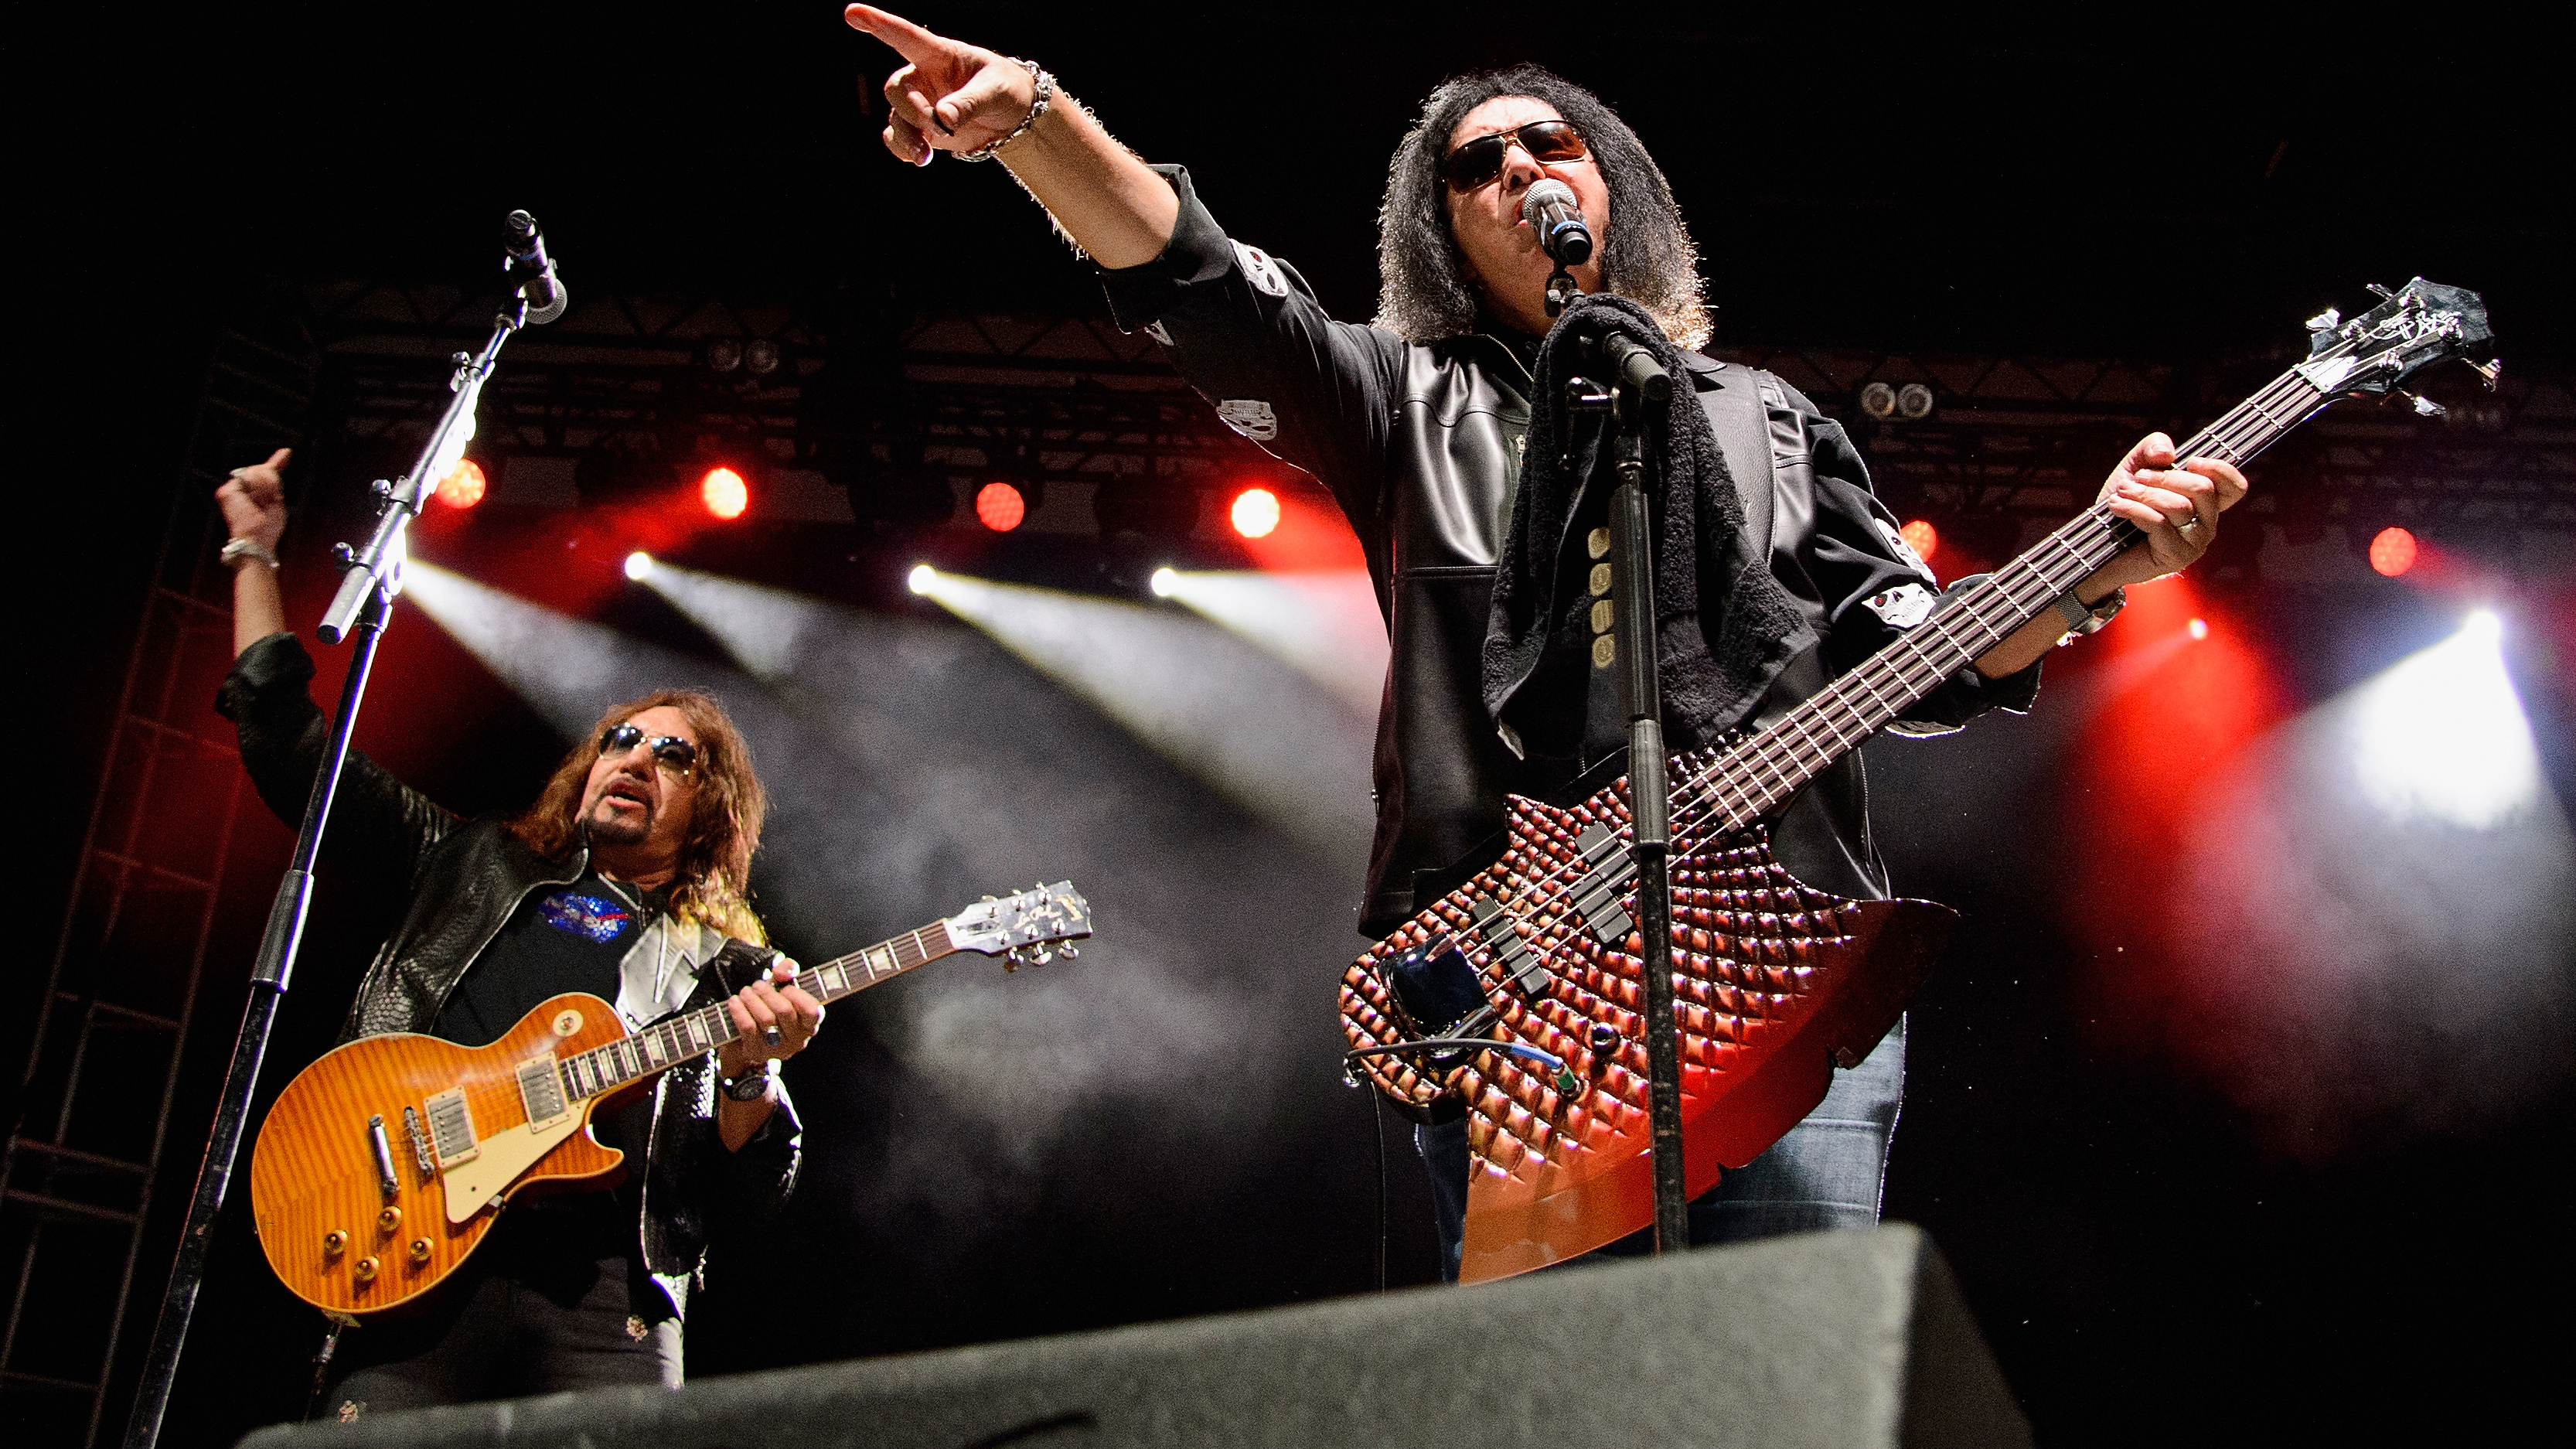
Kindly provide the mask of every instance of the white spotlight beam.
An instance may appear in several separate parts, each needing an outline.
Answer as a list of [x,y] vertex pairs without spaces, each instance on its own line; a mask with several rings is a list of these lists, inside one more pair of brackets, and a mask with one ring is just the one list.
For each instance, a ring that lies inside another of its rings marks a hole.
[[1300,573],[1173,571],[1168,595],[1286,661],[1369,720],[1374,718],[1382,694],[1389,652],[1383,619],[1367,575],[1357,569]]
[[2404,659],[2362,687],[2352,701],[2353,763],[2364,797],[2399,820],[2422,816],[2473,829],[2489,829],[2525,814],[2539,801],[2544,788],[2535,741],[2500,654],[2501,625],[2493,614],[2483,610],[2471,615],[2457,635]]
[[1367,723],[1261,653],[1202,621],[1116,602],[941,573],[931,583],[928,595],[978,627],[1039,671],[1083,696],[1157,751],[1266,820],[1313,844],[1354,858],[1369,837]]

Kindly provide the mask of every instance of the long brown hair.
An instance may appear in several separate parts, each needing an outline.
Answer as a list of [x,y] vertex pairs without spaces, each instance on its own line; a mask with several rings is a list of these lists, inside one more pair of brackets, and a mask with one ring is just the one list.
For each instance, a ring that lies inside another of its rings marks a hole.
[[748,744],[715,697],[693,690],[663,690],[608,709],[559,765],[535,803],[508,828],[541,856],[562,857],[580,841],[579,812],[590,772],[599,758],[599,741],[607,730],[651,708],[668,707],[681,711],[698,737],[694,810],[671,892],[673,916],[700,922],[735,937],[766,946],[766,933],[748,901],[748,869],[761,834],[766,808],[766,795],[754,772]]

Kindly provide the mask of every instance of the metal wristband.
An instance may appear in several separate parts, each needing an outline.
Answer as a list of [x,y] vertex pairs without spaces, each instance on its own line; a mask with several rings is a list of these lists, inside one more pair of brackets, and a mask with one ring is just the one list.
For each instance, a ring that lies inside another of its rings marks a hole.
[[228,567],[233,567],[239,559],[254,558],[264,563],[273,571],[279,568],[279,561],[271,549],[255,540],[234,536],[226,541],[219,553],[219,562]]
[[1031,107],[1024,119],[1009,133],[973,151],[953,153],[961,161],[978,162],[992,159],[999,151],[1025,134],[1047,113],[1054,93],[1054,77],[1034,62],[1023,58],[1014,58],[1014,62],[1026,68],[1033,78],[1034,94]]
[[758,1069],[744,1072],[741,1076],[721,1082],[721,1089],[726,1097],[737,1102],[753,1102],[767,1095],[771,1078],[769,1062],[764,1062]]
[[2067,626],[2067,638],[2078,637],[2095,632],[2103,627],[2125,607],[2125,588],[2116,588],[2090,608],[2083,604],[2071,589],[2052,600],[2053,606]]

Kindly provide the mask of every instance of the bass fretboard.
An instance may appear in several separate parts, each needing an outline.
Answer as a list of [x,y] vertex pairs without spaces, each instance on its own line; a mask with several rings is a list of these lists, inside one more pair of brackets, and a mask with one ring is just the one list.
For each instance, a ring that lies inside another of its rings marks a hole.
[[[1747,827],[1779,808],[1816,775],[2050,607],[2054,600],[2143,538],[2137,528],[2098,503],[1936,611],[1932,616],[1761,732],[1741,742],[1703,770],[1676,780],[1671,790],[1675,823],[1703,835]],[[2334,399],[2293,368],[2177,447],[2177,458],[2207,457],[2242,466]],[[2310,364],[2352,351],[2341,342],[2309,359]],[[1622,885],[1630,873],[1624,863],[1615,872]]]

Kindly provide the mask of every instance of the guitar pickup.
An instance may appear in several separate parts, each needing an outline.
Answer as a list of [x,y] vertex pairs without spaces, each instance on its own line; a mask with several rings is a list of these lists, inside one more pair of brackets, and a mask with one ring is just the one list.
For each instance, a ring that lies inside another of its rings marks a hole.
[[533,1127],[544,1128],[568,1112],[566,1094],[556,1058],[549,1052],[529,1059],[517,1066],[515,1074],[529,1122]]
[[1544,961],[1530,951],[1515,925],[1513,916],[1489,895],[1479,894],[1473,900],[1473,917],[1476,933],[1515,982],[1526,992],[1534,996],[1545,990],[1549,976]]
[[464,1092],[460,1089],[452,1088],[430,1096],[423,1104],[431,1135],[433,1150],[442,1171],[473,1159],[480,1150]]
[[1634,872],[1616,834],[1596,821],[1578,837],[1578,848],[1588,867],[1583,877],[1568,893],[1594,936],[1605,948],[1624,949],[1626,938],[1633,932],[1633,921],[1620,903],[1620,895],[1634,879]]

